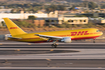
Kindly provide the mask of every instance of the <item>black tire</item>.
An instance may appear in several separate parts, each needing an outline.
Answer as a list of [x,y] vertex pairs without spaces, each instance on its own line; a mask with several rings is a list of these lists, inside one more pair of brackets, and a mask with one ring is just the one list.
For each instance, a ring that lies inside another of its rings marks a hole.
[[93,43],[95,43],[95,39],[94,38]]
[[57,45],[55,43],[54,48],[57,48]]
[[51,46],[55,48],[57,48],[57,44],[52,44]]
[[51,44],[52,47],[54,47],[54,44]]

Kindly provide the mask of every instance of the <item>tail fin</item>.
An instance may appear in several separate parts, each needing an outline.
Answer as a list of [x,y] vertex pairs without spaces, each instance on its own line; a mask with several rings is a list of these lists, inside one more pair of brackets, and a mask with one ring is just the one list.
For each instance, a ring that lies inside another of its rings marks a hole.
[[25,32],[20,28],[13,22],[8,18],[3,18],[12,36],[16,35],[25,34],[27,33]]

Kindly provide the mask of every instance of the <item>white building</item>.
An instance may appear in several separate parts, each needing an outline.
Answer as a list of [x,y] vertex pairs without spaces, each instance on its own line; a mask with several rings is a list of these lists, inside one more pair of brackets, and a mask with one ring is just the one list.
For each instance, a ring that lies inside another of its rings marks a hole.
[[48,14],[46,13],[33,13],[35,14],[31,13],[32,14],[28,13],[24,13],[23,11],[20,13],[0,13],[0,22],[5,21],[1,18],[5,18],[16,19],[28,19],[28,16],[36,16],[37,18],[37,20],[44,20],[44,18],[46,22],[53,24],[62,24],[63,22],[67,22],[69,24],[88,24],[88,17],[71,17],[70,15],[66,16],[62,15],[63,16],[58,16],[58,11],[52,12]]
[[3,18],[7,18],[14,19],[28,19],[28,16],[32,16],[30,15],[35,16],[38,18],[41,18],[39,17],[44,18],[48,17],[48,14],[46,13],[39,13],[41,14],[37,13],[33,14],[32,12],[32,14],[28,13],[0,13],[0,22],[5,20],[1,19]]
[[0,9],[0,13],[10,13],[12,9]]

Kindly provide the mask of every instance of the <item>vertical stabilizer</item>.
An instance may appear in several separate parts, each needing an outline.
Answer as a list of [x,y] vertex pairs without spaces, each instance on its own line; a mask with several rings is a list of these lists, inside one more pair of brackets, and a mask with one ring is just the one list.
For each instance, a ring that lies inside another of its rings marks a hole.
[[16,35],[25,34],[27,33],[25,32],[20,28],[13,22],[8,18],[3,18],[12,36]]

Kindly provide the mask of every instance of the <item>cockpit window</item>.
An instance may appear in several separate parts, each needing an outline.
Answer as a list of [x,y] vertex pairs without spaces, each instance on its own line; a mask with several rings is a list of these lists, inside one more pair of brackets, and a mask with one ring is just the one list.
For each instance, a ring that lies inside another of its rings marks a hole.
[[99,30],[95,31],[98,32],[102,32]]

